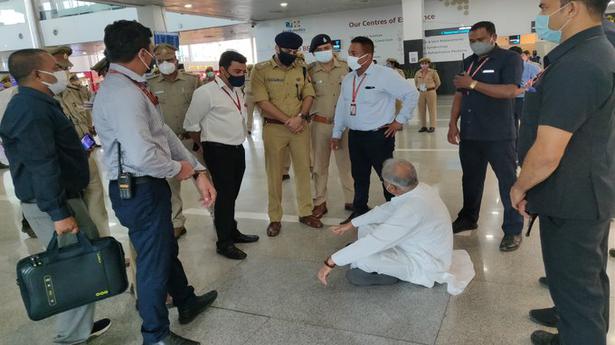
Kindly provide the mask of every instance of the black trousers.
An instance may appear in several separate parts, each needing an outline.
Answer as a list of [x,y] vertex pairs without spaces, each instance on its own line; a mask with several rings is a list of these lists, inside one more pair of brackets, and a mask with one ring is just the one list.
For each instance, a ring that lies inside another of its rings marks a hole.
[[523,111],[524,103],[524,98],[515,98],[514,111],[514,115],[515,125],[517,133],[517,137],[519,133],[520,123]]
[[523,226],[523,218],[512,206],[510,198],[510,190],[517,178],[516,171],[517,167],[516,158],[516,145],[514,140],[496,141],[479,141],[461,140],[459,152],[463,173],[462,183],[463,187],[463,207],[458,217],[474,222],[478,222],[487,168],[487,164],[490,164],[498,179],[500,198],[504,207],[504,218],[503,229],[505,234],[512,235],[517,235],[521,233]]
[[232,244],[234,237],[240,234],[235,217],[235,205],[240,189],[246,167],[245,158],[245,152],[242,145],[228,145],[212,142],[203,142],[204,154],[204,159],[211,175],[213,184],[217,192],[217,196],[214,208],[214,223],[218,237],[217,248],[223,248]]
[[551,295],[560,316],[558,327],[561,345],[606,345],[606,338],[609,322],[609,279],[606,271],[608,256],[608,238],[611,220],[569,220],[540,216],[540,229],[543,258]]
[[[351,163],[351,170],[354,181],[355,194],[353,204],[355,212],[364,213],[369,210],[368,204],[371,172],[372,167],[376,172],[382,181],[381,175],[383,164],[387,159],[392,158],[395,145],[395,137],[385,138],[385,129],[374,131],[363,131],[349,130],[349,151]],[[390,201],[393,196],[383,187],[384,195],[386,200]]]

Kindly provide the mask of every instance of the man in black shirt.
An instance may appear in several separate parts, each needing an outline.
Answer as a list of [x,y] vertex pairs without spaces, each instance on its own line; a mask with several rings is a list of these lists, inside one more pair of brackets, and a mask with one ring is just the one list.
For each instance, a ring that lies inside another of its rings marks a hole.
[[538,331],[531,335],[533,344],[582,344],[605,345],[609,319],[609,280],[606,272],[608,236],[612,217],[615,217],[615,167],[613,163],[615,148],[615,50],[606,37],[601,22],[609,0],[590,0],[576,1],[542,0],[542,15],[537,20],[537,32],[541,38],[561,44],[545,57],[545,71],[528,90],[519,141],[519,152],[522,169],[518,181],[511,190],[511,200],[516,209],[525,216],[536,215],[540,218],[540,228],[543,258],[551,295],[559,315],[558,327],[559,335]]
[[[59,103],[52,97],[66,87],[68,80],[67,72],[59,70],[53,57],[43,50],[29,49],[15,52],[9,58],[9,71],[19,84],[19,92],[10,101],[0,124],[0,134],[9,162],[16,194],[22,204],[23,212],[39,239],[42,246],[46,247],[52,238],[53,230],[57,233],[60,247],[76,242],[75,234],[81,230],[90,238],[98,238],[98,232],[89,216],[81,195],[89,181],[87,154],[82,146],[73,125],[63,113]],[[94,303],[62,313],[57,316],[56,336],[53,341],[57,343],[70,344],[84,343],[90,338],[101,334],[109,328],[110,320],[104,319],[94,323]]]
[[[455,78],[454,83],[458,90],[455,95],[449,127],[448,140],[451,144],[460,145],[459,151],[463,174],[463,207],[453,225],[453,231],[457,233],[478,228],[478,221],[487,167],[489,163],[498,178],[501,199],[504,207],[503,238],[499,249],[503,251],[513,251],[519,248],[521,241],[521,233],[523,226],[523,218],[513,209],[508,197],[511,187],[516,180],[516,142],[517,134],[514,117],[514,100],[521,84],[523,65],[521,57],[516,53],[502,49],[495,43],[497,39],[495,25],[490,22],[479,22],[472,27],[469,35],[471,48],[475,53],[464,61],[464,73]],[[461,128],[457,127],[459,119]]]

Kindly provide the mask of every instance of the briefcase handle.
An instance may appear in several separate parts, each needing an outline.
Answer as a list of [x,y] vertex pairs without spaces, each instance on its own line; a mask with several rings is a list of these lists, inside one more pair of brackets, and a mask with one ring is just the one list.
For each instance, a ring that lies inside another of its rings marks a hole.
[[[54,231],[51,239],[49,243],[47,248],[47,252],[51,261],[54,261],[57,257],[59,255],[60,251],[58,244],[58,234]],[[76,235],[79,245],[84,253],[91,252],[95,251],[90,241],[85,234],[80,230]]]

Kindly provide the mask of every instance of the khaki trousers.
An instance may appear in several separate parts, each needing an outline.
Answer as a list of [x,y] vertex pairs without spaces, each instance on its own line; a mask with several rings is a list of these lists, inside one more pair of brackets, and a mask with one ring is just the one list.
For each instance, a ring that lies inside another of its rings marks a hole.
[[[184,227],[186,220],[185,216],[183,214],[183,201],[181,197],[181,181],[174,178],[168,178],[167,181],[171,190],[172,218],[173,225],[174,229],[180,228]],[[202,153],[201,151],[195,152],[192,150],[194,142],[190,139],[186,139],[181,141],[187,149],[192,153],[203,166],[205,166]]]
[[437,128],[437,94],[435,90],[431,90],[433,91],[420,92],[418,107],[419,107],[419,116],[421,123],[421,127],[427,127],[427,108],[429,111],[430,127]]
[[252,132],[254,123],[254,117],[255,103],[250,101],[246,101],[247,113],[247,130],[251,132]]
[[285,153],[289,151],[294,173],[295,189],[297,202],[298,216],[302,217],[311,215],[313,206],[311,195],[310,158],[310,133],[309,128],[298,134],[291,133],[284,125],[274,124],[265,124],[263,128],[263,139],[265,150],[265,162],[268,180],[268,198],[269,202],[268,211],[269,217],[271,222],[277,222],[281,221],[283,213],[282,204],[282,178],[284,167]]
[[[332,136],[333,124],[325,124],[317,122],[313,122],[311,126],[312,147],[312,151],[314,159],[313,169],[314,185],[315,194],[314,195],[314,205],[320,205],[327,201],[327,187],[331,154],[330,141]],[[351,166],[348,147],[348,131],[346,130],[342,137],[341,149],[334,151],[335,159],[339,174],[339,178],[345,198],[345,203],[352,203],[354,195],[354,184],[351,173]]]
[[106,237],[111,236],[109,226],[108,215],[105,204],[105,195],[97,164],[93,154],[88,158],[90,179],[88,186],[84,189],[83,200],[85,203],[91,219],[95,225],[101,237]]

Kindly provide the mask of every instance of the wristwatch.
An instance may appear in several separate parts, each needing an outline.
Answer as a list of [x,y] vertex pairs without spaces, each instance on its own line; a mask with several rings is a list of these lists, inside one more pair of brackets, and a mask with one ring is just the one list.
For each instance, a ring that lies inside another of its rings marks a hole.
[[476,87],[478,83],[478,81],[474,80],[470,85],[470,89],[474,90]]
[[205,170],[201,170],[195,171],[194,175],[193,173],[193,178],[196,179],[197,179],[199,175],[207,175],[207,169],[203,169]]
[[300,113],[300,117],[307,122],[311,122],[310,121],[312,117],[311,115],[303,113]]

